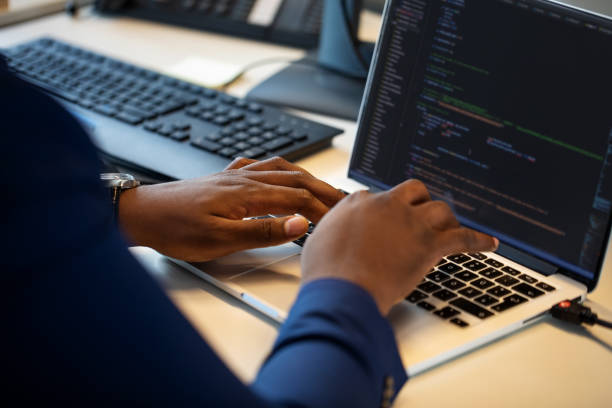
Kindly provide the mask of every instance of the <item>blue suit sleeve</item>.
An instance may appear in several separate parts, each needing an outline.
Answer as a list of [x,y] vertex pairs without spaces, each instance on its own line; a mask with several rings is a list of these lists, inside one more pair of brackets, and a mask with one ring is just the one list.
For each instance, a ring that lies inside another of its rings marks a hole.
[[0,269],[4,276],[5,293],[2,297],[4,317],[3,369],[11,375],[5,383],[6,397],[25,405],[58,403],[84,406],[135,405],[158,406],[340,406],[379,405],[383,376],[393,375],[397,389],[405,379],[389,325],[379,314],[369,294],[346,282],[330,281],[313,282],[303,288],[271,354],[252,387],[240,383],[170,301],[152,277],[131,257],[124,239],[112,222],[110,200],[97,179],[100,166],[93,146],[74,118],[53,101],[0,70],[0,114],[2,118],[2,189],[4,196],[0,204],[3,228],[0,237]]

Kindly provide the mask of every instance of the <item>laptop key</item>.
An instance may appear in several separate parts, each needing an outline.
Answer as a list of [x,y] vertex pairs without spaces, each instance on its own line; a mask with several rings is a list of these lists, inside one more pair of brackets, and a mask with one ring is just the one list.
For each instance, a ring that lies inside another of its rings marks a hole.
[[517,270],[508,266],[504,266],[506,267],[501,268],[501,270],[513,276],[516,276],[520,274],[521,273]]
[[448,273],[455,273],[463,269],[459,266],[451,262],[448,262],[438,267],[437,266],[438,270]]
[[510,286],[515,284],[519,282],[519,280],[507,275],[505,275],[495,280],[495,281],[500,284],[506,286]]
[[479,272],[480,274],[481,275],[487,278],[492,279],[502,275],[503,273],[495,269],[491,268],[488,268]]
[[486,292],[500,298],[507,295],[511,293],[511,291],[501,286],[497,286],[495,287],[490,289]]
[[481,253],[470,253],[467,255],[471,256],[471,257],[482,261],[483,260],[488,259],[486,258],[488,257]]
[[473,300],[485,306],[489,306],[498,303],[498,299],[492,296],[485,294]]
[[421,301],[416,305],[428,311],[430,311],[435,310],[435,306],[425,301]]
[[448,306],[434,312],[434,314],[443,319],[447,319],[451,317],[453,317],[461,313],[457,310],[449,306]]
[[446,280],[450,278],[450,276],[449,275],[439,271],[435,271],[435,272],[428,274],[427,277],[428,278],[433,281],[438,282],[438,283]]
[[466,287],[466,288],[459,290],[458,293],[468,298],[472,298],[479,295],[484,293],[472,287]]
[[537,283],[538,281],[538,280],[528,275],[524,274],[522,275],[520,275],[519,278],[520,279],[528,283],[533,284]]
[[454,277],[466,282],[474,279],[478,277],[476,274],[469,271],[462,271],[454,275]]
[[483,278],[480,278],[471,282],[472,285],[479,289],[486,289],[494,285],[494,283],[488,280]]
[[466,286],[466,284],[456,279],[451,279],[442,283],[442,285],[452,290],[456,290]]
[[543,282],[540,282],[535,286],[548,292],[550,292],[556,290],[556,288]]
[[523,303],[527,301],[527,299],[521,296],[516,294],[512,294],[504,299],[502,303],[492,306],[492,309],[498,312],[502,312],[508,309]]
[[487,310],[476,304],[471,302],[466,299],[460,297],[449,302],[452,305],[468,313],[481,319],[487,318],[493,315],[493,313]]
[[485,259],[485,263],[492,266],[496,268],[500,268],[504,266],[504,264],[496,260],[490,258],[486,260]]
[[433,296],[441,300],[446,301],[453,298],[457,297],[458,296],[454,293],[446,289],[441,289],[443,290],[438,291],[433,294]]
[[459,318],[454,318],[449,321],[459,327],[464,328],[469,326],[469,323],[468,323],[463,320]]
[[464,254],[454,254],[446,257],[451,261],[456,263],[459,264],[463,263],[471,259],[470,257]]
[[406,297],[406,301],[407,300],[412,303],[416,303],[428,297],[428,295],[420,291],[415,289],[411,294]]
[[465,263],[462,265],[463,267],[473,271],[477,271],[482,269],[486,267],[486,265],[476,260],[472,260],[472,261]]
[[540,296],[546,293],[529,285],[525,283],[521,283],[517,285],[512,287],[513,290],[520,293],[525,295],[531,298],[535,298]]
[[431,293],[441,288],[440,287],[440,286],[430,281],[428,281],[418,285],[418,288],[425,292],[430,293]]

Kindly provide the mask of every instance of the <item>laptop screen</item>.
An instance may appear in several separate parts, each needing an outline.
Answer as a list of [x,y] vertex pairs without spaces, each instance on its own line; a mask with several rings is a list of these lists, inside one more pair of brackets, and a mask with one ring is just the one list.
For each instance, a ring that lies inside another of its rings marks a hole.
[[547,1],[489,0],[389,0],[382,31],[365,95],[349,172],[350,177],[370,186],[387,189],[409,178],[419,179],[427,185],[434,199],[441,199],[449,203],[462,224],[497,236],[504,244],[555,266],[587,283],[597,279],[609,235],[612,192],[612,25],[608,19]]

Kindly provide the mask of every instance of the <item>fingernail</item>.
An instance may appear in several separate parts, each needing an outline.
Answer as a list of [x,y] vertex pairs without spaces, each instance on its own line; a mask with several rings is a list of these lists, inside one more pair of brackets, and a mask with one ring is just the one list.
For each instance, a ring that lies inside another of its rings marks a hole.
[[287,236],[298,236],[303,234],[307,232],[308,227],[308,223],[306,219],[302,217],[297,216],[289,219],[284,223],[284,229]]
[[495,245],[494,250],[496,250],[499,246],[499,240],[497,238],[493,237],[493,240]]

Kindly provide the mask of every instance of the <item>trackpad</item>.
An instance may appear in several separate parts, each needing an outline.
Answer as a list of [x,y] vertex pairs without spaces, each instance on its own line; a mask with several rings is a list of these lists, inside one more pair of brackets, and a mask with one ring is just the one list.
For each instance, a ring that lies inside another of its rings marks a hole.
[[232,278],[228,281],[238,286],[245,292],[285,312],[289,311],[297,295],[300,285],[300,261],[301,257],[298,253],[282,260],[255,269]]
[[255,269],[265,268],[269,265],[293,256],[300,253],[302,248],[293,243],[288,243],[283,245],[265,248],[261,248],[243,251],[236,253],[207,262],[197,263],[190,263],[195,267],[221,282],[227,282],[240,275]]

